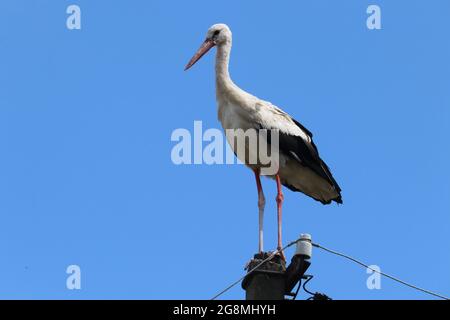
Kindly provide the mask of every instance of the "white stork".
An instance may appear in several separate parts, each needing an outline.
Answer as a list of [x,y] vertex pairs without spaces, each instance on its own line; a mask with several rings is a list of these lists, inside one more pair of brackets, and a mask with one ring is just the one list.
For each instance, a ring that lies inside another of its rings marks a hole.
[[[224,129],[238,129],[247,130],[251,128],[258,130],[264,129],[271,130],[276,129],[279,134],[279,166],[276,174],[268,176],[277,182],[277,197],[278,244],[277,248],[281,253],[282,258],[285,259],[282,249],[281,231],[282,205],[283,200],[282,185],[292,190],[301,192],[324,204],[330,204],[333,200],[337,203],[342,203],[341,190],[324,161],[320,157],[317,148],[312,139],[312,133],[289,115],[270,103],[262,100],[242,90],[231,80],[228,69],[232,42],[232,34],[228,26],[224,24],[216,24],[209,28],[204,42],[186,66],[185,70],[189,69],[205,54],[213,47],[217,47],[215,72],[216,70],[216,97],[218,105],[218,117]],[[263,252],[263,218],[265,203],[265,199],[260,179],[261,171],[261,166],[257,164],[250,164],[240,157],[241,161],[247,165],[254,171],[258,193],[259,223],[259,251]],[[236,144],[229,141],[235,153]],[[266,142],[270,145],[270,134]]]

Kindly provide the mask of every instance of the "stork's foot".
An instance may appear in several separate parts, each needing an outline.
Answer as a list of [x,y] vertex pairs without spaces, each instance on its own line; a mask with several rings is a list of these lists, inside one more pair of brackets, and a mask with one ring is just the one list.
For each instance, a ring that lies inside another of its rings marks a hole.
[[281,247],[278,247],[277,250],[278,251],[277,255],[279,255],[281,259],[285,262],[286,262],[286,258],[284,252]]

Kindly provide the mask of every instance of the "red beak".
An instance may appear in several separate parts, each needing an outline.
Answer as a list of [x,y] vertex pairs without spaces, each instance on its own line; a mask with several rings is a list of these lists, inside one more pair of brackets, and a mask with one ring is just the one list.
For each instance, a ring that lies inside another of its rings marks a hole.
[[190,68],[204,55],[213,47],[215,46],[215,45],[214,41],[210,39],[206,39],[186,66],[184,70],[186,71],[187,70]]

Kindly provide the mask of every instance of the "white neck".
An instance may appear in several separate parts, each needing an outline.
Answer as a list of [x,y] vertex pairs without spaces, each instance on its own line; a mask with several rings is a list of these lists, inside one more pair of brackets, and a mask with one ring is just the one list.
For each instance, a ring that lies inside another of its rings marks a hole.
[[216,85],[218,90],[222,90],[228,87],[233,84],[233,83],[230,77],[228,68],[229,64],[230,55],[231,49],[231,40],[217,46],[216,61],[216,67],[215,65],[216,73]]

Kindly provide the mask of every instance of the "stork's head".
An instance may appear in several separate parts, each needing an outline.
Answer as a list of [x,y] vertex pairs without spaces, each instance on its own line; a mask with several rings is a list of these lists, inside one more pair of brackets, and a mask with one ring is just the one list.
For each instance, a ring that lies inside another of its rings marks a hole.
[[231,31],[227,25],[225,24],[215,24],[209,28],[207,32],[206,39],[212,41],[216,44],[214,45],[219,45],[224,44],[231,41]]
[[191,67],[204,55],[213,47],[217,45],[218,46],[224,45],[231,42],[232,36],[231,31],[226,24],[215,24],[209,28],[206,35],[206,39],[186,66],[185,71]]

